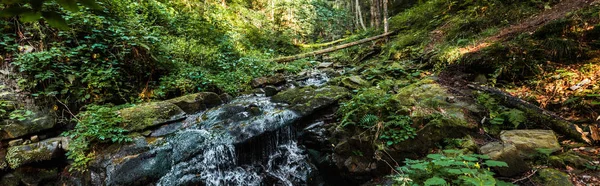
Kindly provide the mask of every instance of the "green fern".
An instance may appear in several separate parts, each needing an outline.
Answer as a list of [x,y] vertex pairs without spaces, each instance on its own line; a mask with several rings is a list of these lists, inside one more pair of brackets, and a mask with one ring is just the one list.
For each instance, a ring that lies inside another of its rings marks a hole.
[[372,126],[376,124],[379,120],[379,117],[375,115],[371,114],[367,114],[363,116],[360,121],[360,124],[364,126]]

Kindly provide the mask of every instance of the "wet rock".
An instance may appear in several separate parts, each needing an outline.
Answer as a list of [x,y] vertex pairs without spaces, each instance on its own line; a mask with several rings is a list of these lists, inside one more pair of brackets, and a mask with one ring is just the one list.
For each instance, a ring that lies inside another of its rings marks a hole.
[[55,137],[57,138],[52,138],[36,143],[25,145],[10,147],[9,146],[6,158],[9,166],[14,169],[26,164],[47,160],[51,160],[52,158],[57,157],[63,148],[62,144],[68,144],[67,138],[63,137]]
[[343,86],[352,89],[359,89],[370,85],[372,84],[358,76],[351,76],[343,79],[342,82]]
[[265,93],[266,94],[264,95],[269,97],[277,94],[279,91],[276,86],[268,85],[264,88],[263,89]]
[[56,181],[59,175],[57,169],[46,169],[30,167],[22,167],[17,169],[14,173],[15,177],[17,177],[24,185],[29,186],[45,185],[45,183],[50,182]]
[[319,68],[328,68],[332,66],[334,64],[331,62],[323,62],[319,64],[318,67]]
[[205,109],[213,107],[222,104],[223,102],[220,96],[215,93],[209,92],[200,92],[202,93],[197,93],[179,97],[168,100],[166,101],[174,104],[186,113],[191,114],[196,113]]
[[286,82],[285,76],[282,74],[279,73],[272,76],[266,77],[262,77],[256,78],[251,81],[251,86],[254,88],[265,87],[263,86],[270,85],[278,85],[282,84]]
[[55,120],[50,116],[45,116],[40,113],[35,113],[31,119],[27,119],[22,121],[16,120],[5,120],[0,126],[1,131],[0,132],[0,140],[12,139],[28,135],[29,134],[35,133],[52,128],[53,128],[55,124]]
[[20,184],[20,180],[13,174],[9,173],[4,175],[0,178],[0,185],[5,186],[19,186]]
[[547,169],[542,169],[537,171],[537,174],[532,180],[539,185],[550,186],[573,186],[573,184],[570,180],[570,179],[569,175],[558,170],[549,168],[545,168]]
[[508,143],[492,142],[480,147],[480,154],[488,155],[491,159],[506,162],[508,165],[508,167],[498,167],[494,168],[500,175],[509,177],[517,175],[530,170],[530,168],[520,155],[515,145]]
[[272,101],[286,103],[290,105],[292,110],[296,111],[300,113],[300,115],[306,115],[310,114],[316,110],[327,106],[332,104],[341,98],[349,96],[349,92],[346,88],[337,86],[327,86],[320,88],[316,89],[312,87],[299,88],[289,89],[285,91],[281,92],[276,95],[272,97]]
[[150,149],[152,145],[163,143],[163,138],[150,138],[136,137],[131,144],[115,144],[105,149],[105,151],[100,152],[98,158],[91,166],[91,177],[93,185],[147,185],[155,182],[170,170],[171,160],[170,148],[162,148]]
[[223,103],[227,103],[231,101],[233,98],[232,96],[226,93],[224,93],[218,96],[221,98],[221,99]]
[[122,124],[123,128],[130,131],[139,131],[147,128],[183,119],[185,118],[185,112],[180,108],[174,104],[166,101],[162,101],[160,102],[154,102],[143,104],[128,108],[123,109],[118,111],[119,115],[127,121]]
[[532,157],[536,155],[538,149],[547,149],[553,152],[557,151],[561,149],[560,145],[555,134],[552,130],[510,130],[508,131],[502,131],[500,135],[501,140],[505,143],[511,143],[515,145],[519,152],[522,157]]

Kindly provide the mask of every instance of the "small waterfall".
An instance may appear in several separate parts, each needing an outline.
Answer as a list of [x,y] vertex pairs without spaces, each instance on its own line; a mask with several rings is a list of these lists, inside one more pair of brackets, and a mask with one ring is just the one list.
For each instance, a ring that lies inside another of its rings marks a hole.
[[314,169],[310,163],[304,151],[296,142],[296,132],[292,125],[300,116],[291,110],[285,109],[285,105],[281,105],[271,102],[270,98],[262,96],[242,96],[229,103],[196,115],[192,119],[186,120],[186,128],[169,137],[163,148],[171,148],[173,159],[171,170],[159,180],[158,185],[166,186],[177,185],[191,185],[195,184],[206,185],[306,185]]

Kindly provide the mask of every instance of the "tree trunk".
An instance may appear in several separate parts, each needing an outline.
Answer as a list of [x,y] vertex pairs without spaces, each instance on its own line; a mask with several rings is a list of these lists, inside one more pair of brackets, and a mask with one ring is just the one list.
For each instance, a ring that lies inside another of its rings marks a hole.
[[383,0],[383,15],[384,29],[384,33],[387,33],[389,29],[388,18],[388,0]]
[[359,20],[360,24],[362,27],[365,32],[367,30],[365,25],[364,24],[363,18],[362,16],[361,9],[359,4],[359,0],[354,1],[356,2],[356,7]]
[[379,39],[386,37],[393,34],[395,32],[390,32],[380,35],[376,36],[349,43],[331,47],[324,49],[306,53],[296,55],[292,56],[288,56],[275,59],[271,60],[273,61],[278,62],[287,62],[291,61],[308,57],[315,56],[335,51],[349,47],[360,44]]

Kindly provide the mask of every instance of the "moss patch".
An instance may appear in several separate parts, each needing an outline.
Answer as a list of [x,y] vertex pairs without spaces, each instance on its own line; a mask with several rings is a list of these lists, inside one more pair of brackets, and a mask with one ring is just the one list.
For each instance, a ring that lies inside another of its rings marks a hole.
[[185,112],[174,104],[166,101],[160,102],[153,102],[140,105],[120,110],[118,112],[121,117],[127,121],[122,124],[123,128],[130,131],[138,131],[150,127],[174,121],[179,120],[184,118]]

